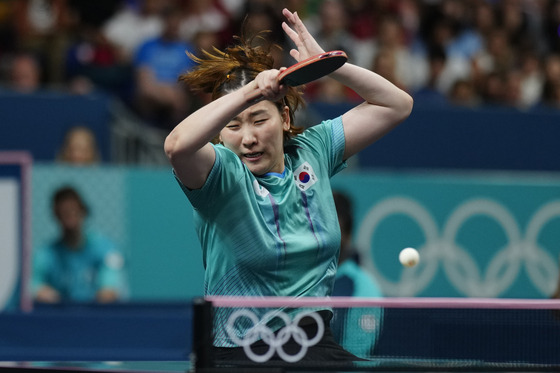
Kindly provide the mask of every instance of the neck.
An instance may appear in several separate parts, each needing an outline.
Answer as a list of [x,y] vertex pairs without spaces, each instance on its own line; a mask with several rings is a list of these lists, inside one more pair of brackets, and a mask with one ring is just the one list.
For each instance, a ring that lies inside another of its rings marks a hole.
[[63,233],[63,237],[62,239],[65,245],[67,246],[73,250],[78,250],[82,246],[84,239],[83,240],[83,235],[81,230],[74,230],[70,231],[66,231]]

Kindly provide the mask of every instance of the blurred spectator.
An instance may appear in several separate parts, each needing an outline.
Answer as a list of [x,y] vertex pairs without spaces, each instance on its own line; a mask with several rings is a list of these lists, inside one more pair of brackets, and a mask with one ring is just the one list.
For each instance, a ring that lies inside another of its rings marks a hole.
[[[217,0],[223,8],[228,14],[232,20],[240,19],[239,18],[243,17],[243,9],[248,0]],[[293,9],[288,6],[285,6],[289,9]],[[301,1],[297,0],[295,1]]]
[[529,18],[521,1],[517,0],[502,0],[497,4],[498,24],[500,28],[505,32],[510,43],[520,50],[524,48],[532,47],[535,42],[532,40],[537,40],[537,35],[533,35],[531,32],[532,30],[529,26]]
[[[14,1],[1,1],[0,4],[0,62],[2,57],[10,53],[12,53],[18,48],[18,44],[16,26],[14,21],[15,17],[15,7],[16,5]],[[2,68],[1,64],[0,68]]]
[[70,45],[66,53],[65,69],[67,81],[72,92],[84,94],[93,89],[98,88],[110,92],[127,101],[131,91],[133,79],[130,66],[120,62],[118,58],[118,52],[107,40],[101,31],[100,27],[94,24],[86,23],[81,23],[77,31],[78,35],[77,40]]
[[54,193],[52,201],[53,212],[60,229],[60,236],[48,244],[37,249],[34,254],[33,267],[33,279],[32,283],[34,299],[38,302],[47,303],[72,302],[94,302],[107,303],[120,300],[124,295],[123,257],[112,241],[100,234],[86,229],[84,224],[89,212],[87,206],[79,193],[73,187],[62,187]]
[[521,90],[521,103],[523,107],[528,108],[533,107],[539,103],[543,91],[544,81],[544,75],[542,72],[542,63],[540,57],[536,52],[529,51],[520,56],[520,68]]
[[243,13],[243,18],[235,19],[233,25],[233,30],[236,35],[256,35],[264,31],[271,31],[264,34],[266,41],[261,38],[255,38],[252,43],[276,44],[283,49],[275,48],[269,48],[274,60],[275,68],[279,68],[283,66],[288,66],[296,62],[287,53],[293,46],[286,44],[285,34],[281,27],[282,21],[280,12],[272,1],[264,0],[251,0],[246,2]]
[[349,89],[341,83],[331,78],[322,78],[306,86],[306,96],[313,102],[336,105],[341,104],[345,104],[351,102],[357,103],[361,102],[361,98],[353,91]]
[[9,69],[9,83],[7,88],[20,93],[33,93],[37,91],[41,88],[41,67],[37,59],[32,54],[26,53],[19,53],[12,58]]
[[560,108],[560,54],[555,53],[546,57],[544,64],[544,79],[542,97],[542,103],[547,106],[556,108]]
[[415,106],[419,107],[424,106],[442,106],[447,104],[447,98],[443,91],[445,91],[441,88],[440,80],[446,65],[446,55],[443,47],[436,45],[429,49],[428,58],[428,76],[427,83],[412,93],[415,102]]
[[522,99],[522,77],[518,70],[512,69],[505,74],[504,82],[503,95],[502,101],[505,106],[517,108],[525,108]]
[[[421,12],[422,16],[418,32],[418,36],[414,38],[411,47],[415,55],[424,55],[427,61],[431,51],[437,48],[442,49],[445,53],[445,65],[439,74],[437,88],[443,95],[447,95],[451,86],[457,79],[469,77],[469,63],[467,58],[460,53],[457,53],[456,43],[461,30],[461,25],[458,21],[455,13],[457,12],[455,4],[444,1],[423,3]],[[429,72],[425,77],[428,78]]]
[[[277,9],[281,12],[282,8],[286,8],[291,10],[296,11],[302,20],[307,20],[309,16],[310,11],[311,11],[314,4],[320,1],[320,0],[311,1],[307,0],[284,0],[281,4],[276,3],[277,5]],[[223,2],[227,2],[229,0],[222,0]]]
[[544,64],[544,79],[547,81],[560,81],[560,53],[556,53],[550,54],[546,57]]
[[58,82],[62,80],[62,71],[60,67],[63,66],[62,59],[63,52],[69,37],[70,28],[73,21],[71,9],[69,5],[69,0],[19,0],[14,2],[14,25],[16,29],[18,46],[20,49],[32,52],[38,57],[43,67],[45,75],[45,80],[49,82]]
[[85,126],[80,125],[70,128],[66,133],[63,144],[57,157],[57,160],[63,163],[79,166],[86,166],[96,164],[100,162],[100,156],[95,135],[92,130]]
[[[10,70],[13,57],[24,51],[34,57],[38,66],[40,87],[50,87],[65,83],[72,93],[87,93],[97,87],[114,94],[138,110],[145,118],[166,128],[169,118],[194,108],[178,86],[172,89],[158,87],[160,78],[147,79],[135,69],[140,45],[161,36],[164,28],[163,11],[172,5],[181,18],[175,39],[192,45],[195,52],[214,46],[219,48],[231,42],[232,34],[239,34],[242,24],[248,34],[271,29],[267,39],[282,46],[284,51],[276,50],[275,67],[287,66],[295,62],[287,53],[291,47],[287,42],[278,20],[283,6],[298,10],[300,17],[305,19],[311,33],[328,49],[344,49],[354,64],[370,69],[378,52],[384,50],[381,65],[387,60],[394,59],[393,78],[420,99],[454,96],[455,82],[472,81],[482,105],[505,105],[527,109],[544,102],[554,102],[556,82],[547,75],[545,63],[549,55],[560,52],[560,0],[501,0],[497,1],[477,0],[464,1],[450,0],[423,1],[413,0],[286,0],[279,2],[272,0],[97,0],[93,2],[78,0],[14,0],[0,2],[0,71],[4,88],[11,83]],[[443,69],[430,55],[435,48],[443,48],[445,55]],[[328,85],[329,94],[322,98],[334,99],[335,85]],[[389,59],[386,50],[393,50]],[[25,63],[17,64],[23,71]]]
[[195,53],[194,46],[182,40],[179,35],[179,28],[182,17],[176,8],[167,8],[163,14],[164,28],[161,36],[147,41],[140,46],[134,62],[136,81],[136,90],[135,105],[139,113],[152,124],[165,129],[171,129],[188,114],[190,102],[186,88],[178,83],[178,76],[193,66],[194,62],[187,56],[186,52]]
[[542,102],[545,106],[556,109],[560,109],[560,82],[551,80],[545,82],[543,89],[543,93]]
[[267,38],[273,42],[282,44],[285,39],[284,32],[279,24],[281,25],[281,17],[273,5],[265,2],[253,1],[248,1],[244,13],[244,18],[239,20],[235,30],[240,31],[242,26],[247,35],[253,35],[266,30],[271,31],[271,33],[267,35]]
[[[374,61],[374,64],[383,65],[387,58],[391,57],[393,66],[393,80],[389,79],[394,83],[399,82],[401,88],[406,87],[407,90],[416,90],[427,81],[428,67],[424,56],[412,54],[405,41],[405,37],[404,30],[398,19],[392,15],[386,15],[380,19],[377,36],[371,44],[368,53],[366,48],[361,48],[362,52],[359,53],[359,58],[364,59],[369,54],[370,61]],[[377,59],[379,55],[384,55],[380,57],[382,60]]]
[[473,30],[478,36],[478,37],[483,45],[484,41],[494,29],[497,25],[496,16],[493,6],[490,2],[484,1],[477,1],[473,3],[474,9],[472,9],[473,13]]
[[193,41],[196,35],[200,32],[211,32],[218,36],[220,42],[215,46],[220,48],[222,44],[229,42],[231,35],[232,20],[226,10],[221,6],[220,2],[213,0],[179,0],[181,4],[181,8],[182,18],[179,30],[179,34],[182,39],[188,41]]
[[474,10],[467,1],[443,0],[441,7],[443,16],[449,29],[446,39],[443,44],[446,49],[446,53],[450,59],[462,59],[467,63],[482,50],[484,43],[480,33],[476,28],[476,23],[474,19]]
[[359,44],[363,43],[366,44],[371,42],[377,32],[377,23],[374,18],[379,14],[376,11],[374,2],[367,0],[345,0],[343,2],[348,18],[352,22],[348,22],[348,32],[356,39]]
[[210,31],[203,31],[201,30],[195,34],[193,39],[193,43],[195,51],[195,54],[200,55],[202,50],[210,51],[214,47],[220,46],[220,39],[218,34],[214,32]]
[[497,72],[491,72],[486,75],[479,88],[479,91],[484,103],[492,106],[499,105],[503,104],[504,100],[504,92],[505,86],[504,75]]
[[102,32],[105,37],[116,49],[118,59],[123,63],[132,63],[135,54],[139,46],[145,41],[160,36],[163,30],[163,20],[161,16],[162,10],[169,6],[170,0],[139,0],[140,5],[136,8],[131,6],[125,1],[121,1],[121,8],[105,22],[102,27]]
[[314,17],[310,17],[308,24],[309,31],[315,38],[320,45],[326,50],[344,50],[351,59],[355,58],[356,52],[355,39],[352,34],[348,31],[349,20],[347,12],[342,2],[335,0],[325,0],[320,5],[318,12]]
[[477,107],[480,103],[479,97],[477,95],[474,84],[471,80],[463,79],[458,79],[453,85],[449,93],[449,102],[456,106],[460,106],[464,107],[473,108]]
[[[345,296],[378,298],[383,296],[381,291],[373,277],[360,267],[358,254],[353,245],[353,208],[351,200],[345,193],[334,191],[333,195],[341,231],[341,243],[339,261],[332,296]],[[361,311],[356,309],[338,310],[332,323],[333,333],[341,344],[349,351],[361,357],[370,356],[374,348],[380,333],[383,314],[382,308],[368,308],[368,314],[364,315]]]
[[547,5],[543,15],[543,29],[546,42],[547,40],[548,50],[552,53],[560,53],[560,2],[552,0],[547,2]]
[[387,49],[384,48],[377,51],[375,56],[373,60],[373,64],[371,70],[375,72],[391,82],[398,87],[406,91],[410,90],[403,82],[398,74],[397,69],[397,57],[394,50],[389,48]]
[[97,28],[101,28],[103,24],[109,20],[120,8],[121,2],[124,0],[96,0],[95,2],[91,1],[73,0],[67,0],[72,13],[74,26],[79,25],[91,25]]
[[427,48],[442,48],[445,52],[446,57],[445,61],[445,65],[438,78],[437,88],[442,94],[447,95],[453,83],[459,79],[465,79],[471,77],[471,64],[469,59],[463,54],[451,47],[455,42],[457,35],[456,25],[450,20],[446,18],[437,18],[434,22],[427,39]]
[[333,194],[341,231],[341,244],[339,262],[333,293],[333,296],[381,297],[382,293],[372,276],[366,273],[360,266],[360,262],[359,255],[353,245],[354,214],[353,207],[350,197],[339,191],[334,191]]
[[495,72],[502,74],[506,73],[511,69],[515,67],[516,60],[515,57],[515,50],[509,41],[507,33],[503,29],[496,28],[490,32],[486,40],[486,43],[482,51],[478,54],[476,58],[478,66],[486,73]]

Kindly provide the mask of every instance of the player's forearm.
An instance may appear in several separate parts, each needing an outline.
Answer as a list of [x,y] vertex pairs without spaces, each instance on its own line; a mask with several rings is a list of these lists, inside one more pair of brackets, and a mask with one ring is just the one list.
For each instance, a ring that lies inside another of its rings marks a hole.
[[176,126],[168,136],[165,143],[165,147],[166,153],[174,152],[189,153],[194,153],[213,140],[231,119],[251,105],[246,98],[247,92],[254,90],[254,81],[246,86],[209,103],[191,114]]
[[393,110],[396,116],[402,116],[401,120],[405,118],[411,113],[413,101],[411,96],[381,76],[373,72],[358,66],[347,63],[330,75],[330,76],[353,90],[369,104],[386,107]]

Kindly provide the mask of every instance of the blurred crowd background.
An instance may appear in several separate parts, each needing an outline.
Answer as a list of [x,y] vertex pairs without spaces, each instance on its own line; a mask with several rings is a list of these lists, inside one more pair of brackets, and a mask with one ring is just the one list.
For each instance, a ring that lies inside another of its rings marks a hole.
[[[525,110],[544,106],[550,108],[560,107],[560,0],[225,0],[1,0],[0,8],[0,90],[26,94],[55,89],[80,96],[101,90],[115,97],[137,118],[152,127],[167,131],[205,101],[205,97],[195,95],[177,81],[178,75],[194,65],[184,51],[198,54],[202,49],[221,48],[232,42],[232,36],[240,33],[243,24],[247,33],[270,29],[269,38],[283,48],[275,57],[278,67],[294,63],[288,53],[290,47],[281,28],[281,8],[286,7],[297,12],[325,50],[342,49],[349,54],[351,62],[377,72],[413,95],[416,108],[427,106],[458,106],[472,108],[491,106],[509,107]],[[356,100],[355,95],[331,80],[325,79],[307,88],[307,101],[337,104]]]

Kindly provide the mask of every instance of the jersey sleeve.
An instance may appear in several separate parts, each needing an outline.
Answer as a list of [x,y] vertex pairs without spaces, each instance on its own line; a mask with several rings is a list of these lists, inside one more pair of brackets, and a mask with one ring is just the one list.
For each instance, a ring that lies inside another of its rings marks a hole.
[[317,158],[326,160],[330,178],[348,166],[343,157],[345,149],[345,140],[342,120],[342,116],[337,117],[337,118],[326,120],[315,126],[311,127],[298,136],[293,140],[295,146],[302,145],[314,153]]
[[188,188],[174,175],[181,188],[195,209],[199,209],[203,207],[213,206],[215,204],[223,203],[222,198],[228,198],[228,192],[237,186],[247,171],[238,156],[230,150],[221,145],[211,145],[215,148],[216,158],[213,166],[207,179],[204,184],[200,189],[192,190]]

